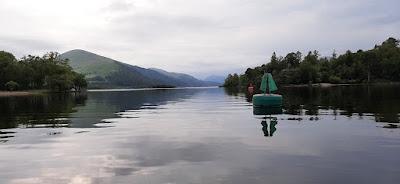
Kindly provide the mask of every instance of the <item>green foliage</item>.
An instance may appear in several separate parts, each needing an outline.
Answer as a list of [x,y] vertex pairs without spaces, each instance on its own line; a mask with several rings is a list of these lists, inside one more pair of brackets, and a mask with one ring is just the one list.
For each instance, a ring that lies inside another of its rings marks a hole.
[[4,51],[0,51],[0,88],[2,87],[6,87],[3,85],[7,82],[12,80],[13,73],[15,73],[17,69],[16,64],[16,60],[14,56],[10,53]]
[[336,76],[329,76],[328,81],[331,83],[336,84],[341,82],[342,81],[340,77]]
[[225,80],[225,81],[224,85],[227,86],[234,87],[239,86],[240,82],[238,74],[234,73],[236,74],[231,75],[230,73],[228,76]]
[[277,56],[275,52],[273,53],[269,63],[253,68],[248,68],[243,75],[238,76],[240,82],[236,82],[234,75],[230,75],[226,78],[224,86],[230,87],[247,86],[250,82],[256,85],[260,85],[260,80],[264,72],[271,72],[278,84],[294,84],[329,83],[365,83],[383,81],[400,81],[400,54],[399,41],[394,38],[389,38],[380,45],[376,45],[373,49],[366,51],[360,50],[354,53],[350,51],[338,56],[335,51],[331,57],[320,57],[318,51],[309,52],[302,58],[301,52],[294,52],[288,53],[285,57]]
[[66,91],[77,87],[79,90],[87,85],[82,74],[75,73],[68,64],[68,60],[61,58],[58,53],[54,52],[48,53],[41,57],[28,55],[18,60],[10,53],[2,51],[0,51],[0,90],[3,89],[13,90],[17,89],[49,89],[55,91]]
[[76,75],[74,77],[73,82],[75,90],[79,91],[83,88],[86,88],[87,86],[88,85],[84,75],[82,74],[76,73]]
[[5,84],[5,88],[9,91],[14,91],[18,89],[19,85],[19,84],[13,81],[10,81]]

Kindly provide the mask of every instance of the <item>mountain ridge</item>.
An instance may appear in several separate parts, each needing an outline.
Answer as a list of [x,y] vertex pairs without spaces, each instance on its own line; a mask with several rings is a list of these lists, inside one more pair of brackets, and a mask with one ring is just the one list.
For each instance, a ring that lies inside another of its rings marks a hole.
[[128,87],[131,88],[154,87],[192,87],[213,86],[217,86],[217,83],[200,80],[190,75],[181,73],[169,72],[161,69],[153,68],[146,68],[121,62],[101,55],[80,49],[73,49],[60,55],[63,59],[68,59],[71,66],[75,71],[84,74],[89,83],[89,88],[124,88]]

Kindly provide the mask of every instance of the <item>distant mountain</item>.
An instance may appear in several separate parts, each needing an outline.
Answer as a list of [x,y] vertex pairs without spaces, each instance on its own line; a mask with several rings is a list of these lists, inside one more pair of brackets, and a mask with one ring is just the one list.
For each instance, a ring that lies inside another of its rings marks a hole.
[[89,88],[129,88],[152,87],[190,87],[213,86],[217,85],[216,83],[199,80],[189,75],[185,74],[168,72],[160,69],[148,69],[137,66],[127,64],[83,50],[75,49],[61,54],[61,58],[69,59],[69,63],[74,70],[85,75],[89,83]]
[[226,77],[224,76],[212,75],[207,77],[203,80],[206,81],[215,82],[219,84],[223,84],[225,80]]
[[186,86],[217,86],[220,84],[215,82],[210,81],[206,81],[200,80],[190,75],[181,73],[169,72],[166,71],[161,69],[153,68],[149,68],[149,69],[160,73],[167,76],[171,77],[175,79]]

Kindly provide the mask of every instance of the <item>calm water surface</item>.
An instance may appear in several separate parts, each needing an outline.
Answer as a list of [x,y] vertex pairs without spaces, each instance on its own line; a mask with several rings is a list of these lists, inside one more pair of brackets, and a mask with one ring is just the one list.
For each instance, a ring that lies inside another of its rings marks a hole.
[[400,109],[400,86],[352,86],[354,87],[312,88],[299,88],[283,89],[284,103],[283,114],[269,115],[254,115],[249,96],[220,88],[152,90],[128,91],[99,91],[89,92],[85,95],[51,95],[24,97],[0,97],[0,183],[71,183],[75,184],[100,183],[259,183],[400,183],[400,129],[383,128],[390,123],[398,125]]

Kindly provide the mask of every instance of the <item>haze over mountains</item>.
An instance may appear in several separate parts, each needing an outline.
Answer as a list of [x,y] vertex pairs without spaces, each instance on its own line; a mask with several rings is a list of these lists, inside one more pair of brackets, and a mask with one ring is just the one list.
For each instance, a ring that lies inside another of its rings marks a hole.
[[105,57],[84,50],[76,49],[61,54],[61,58],[69,59],[69,63],[74,70],[85,75],[89,83],[89,88],[131,88],[154,87],[191,87],[214,86],[220,85],[222,83],[199,80],[187,74],[170,72],[161,69],[153,68],[144,68],[137,66],[131,65]]
[[215,75],[212,75],[208,76],[203,80],[208,81],[219,83],[222,83],[220,84],[224,83],[224,81],[226,77],[226,76]]

